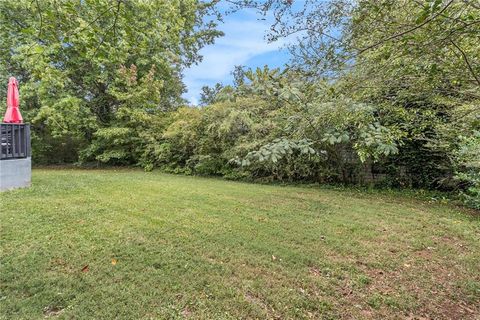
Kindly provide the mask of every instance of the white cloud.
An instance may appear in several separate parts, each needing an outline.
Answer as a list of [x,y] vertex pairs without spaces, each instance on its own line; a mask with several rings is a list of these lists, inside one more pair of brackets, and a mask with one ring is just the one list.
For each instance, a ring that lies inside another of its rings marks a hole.
[[202,85],[211,85],[217,82],[224,82],[231,78],[230,73],[233,69],[235,65],[245,65],[249,59],[262,54],[278,51],[285,44],[285,40],[280,40],[273,43],[267,43],[264,37],[270,25],[268,22],[259,20],[253,15],[243,14],[238,18],[227,17],[226,22],[219,28],[225,33],[224,37],[217,39],[216,43],[201,50],[203,57],[203,61],[199,64],[191,67],[184,72],[184,81],[189,91],[184,96],[193,104],[197,104]]

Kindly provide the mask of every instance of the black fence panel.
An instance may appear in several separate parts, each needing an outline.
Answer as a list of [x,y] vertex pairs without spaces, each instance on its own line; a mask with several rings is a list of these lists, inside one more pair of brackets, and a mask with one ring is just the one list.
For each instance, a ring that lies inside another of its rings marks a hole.
[[0,160],[11,159],[26,158],[31,156],[30,139],[30,125],[26,124],[20,124],[0,123]]

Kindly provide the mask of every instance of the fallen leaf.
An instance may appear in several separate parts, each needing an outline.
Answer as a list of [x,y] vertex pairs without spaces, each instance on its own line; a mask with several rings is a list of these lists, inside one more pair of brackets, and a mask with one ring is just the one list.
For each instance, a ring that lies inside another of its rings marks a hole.
[[112,258],[111,263],[112,265],[116,265],[117,264],[117,260],[114,258]]
[[89,265],[85,265],[81,270],[83,272],[88,272],[89,270]]

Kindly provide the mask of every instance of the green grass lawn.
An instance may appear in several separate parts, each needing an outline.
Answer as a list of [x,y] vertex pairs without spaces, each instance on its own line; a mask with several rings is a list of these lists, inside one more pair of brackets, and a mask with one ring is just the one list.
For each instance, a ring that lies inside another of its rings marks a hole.
[[424,317],[439,319],[477,319],[480,312],[480,220],[473,214],[452,206],[418,200],[404,196],[318,188],[259,185],[196,177],[178,176],[130,170],[41,170],[33,171],[32,188],[1,193],[0,220],[0,319],[39,319],[43,318],[88,319],[162,319],[167,318],[220,319],[257,318],[302,319],[390,319]]

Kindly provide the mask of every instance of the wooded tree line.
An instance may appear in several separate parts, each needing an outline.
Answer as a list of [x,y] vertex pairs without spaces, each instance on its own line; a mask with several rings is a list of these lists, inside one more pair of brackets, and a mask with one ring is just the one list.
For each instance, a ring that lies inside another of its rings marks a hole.
[[28,1],[0,2],[0,77],[17,76],[22,87],[22,111],[34,130],[34,159],[36,163],[102,163],[112,165],[139,165],[149,170],[154,168],[192,174],[220,175],[228,178],[245,179],[362,183],[372,170],[383,175],[376,183],[392,187],[414,187],[455,191],[470,205],[480,207],[480,3],[467,0],[361,0],[297,1],[271,0],[226,0],[232,10],[248,7],[276,17],[267,38],[296,37],[290,48],[292,61],[283,70],[235,68],[235,85],[205,88],[202,108],[186,107],[181,95],[185,89],[180,75],[183,69],[200,60],[199,50],[222,34],[215,29],[220,15],[216,1],[181,0],[171,1]]

